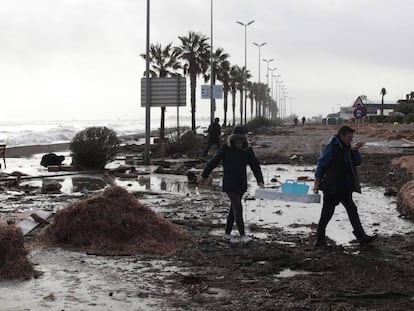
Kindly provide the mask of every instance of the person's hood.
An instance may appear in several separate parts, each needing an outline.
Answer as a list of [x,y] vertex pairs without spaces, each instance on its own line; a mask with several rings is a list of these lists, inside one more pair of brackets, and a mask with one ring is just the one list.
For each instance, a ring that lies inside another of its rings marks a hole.
[[330,139],[328,144],[335,144],[339,146],[341,148],[347,147],[346,146],[341,140],[338,135],[333,135]]
[[249,146],[249,144],[248,139],[246,134],[240,134],[234,133],[232,134],[231,134],[228,140],[228,144],[230,147],[234,147],[234,141],[238,139],[242,141],[243,143],[243,149],[247,149]]

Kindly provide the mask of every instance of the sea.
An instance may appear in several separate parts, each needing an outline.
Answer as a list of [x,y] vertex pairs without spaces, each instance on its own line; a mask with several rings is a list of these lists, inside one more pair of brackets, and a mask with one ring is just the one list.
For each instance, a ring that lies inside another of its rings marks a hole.
[[[41,144],[48,144],[70,142],[77,132],[91,126],[105,126],[115,131],[118,136],[145,133],[145,119],[137,120],[53,120],[31,121],[0,121],[0,144],[5,144],[9,147],[22,146]],[[177,126],[177,121],[173,118],[166,118],[166,128],[173,128]],[[201,129],[205,128],[209,123],[207,119],[201,119],[196,121],[196,125]],[[159,128],[160,120],[151,120],[151,130],[155,130]],[[189,118],[185,118],[179,122],[180,127],[185,126],[190,126],[191,122]]]

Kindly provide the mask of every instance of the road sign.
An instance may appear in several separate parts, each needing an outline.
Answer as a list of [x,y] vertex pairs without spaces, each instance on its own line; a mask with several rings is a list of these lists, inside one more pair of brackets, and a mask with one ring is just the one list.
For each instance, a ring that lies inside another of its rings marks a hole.
[[[168,78],[150,78],[150,103],[151,107],[176,106],[186,106],[186,78],[182,77],[172,77]],[[145,92],[146,85],[145,78],[141,78],[141,107],[145,107],[146,99],[146,90]]]
[[[223,97],[223,86],[221,85],[214,85],[213,88],[213,99],[222,99]],[[210,99],[210,85],[201,85],[201,98],[204,99]]]
[[353,107],[364,106],[363,98],[367,98],[363,95],[362,95],[358,97],[355,101],[353,105]]
[[359,120],[365,117],[367,113],[367,110],[365,106],[356,106],[353,111],[353,114],[355,118]]

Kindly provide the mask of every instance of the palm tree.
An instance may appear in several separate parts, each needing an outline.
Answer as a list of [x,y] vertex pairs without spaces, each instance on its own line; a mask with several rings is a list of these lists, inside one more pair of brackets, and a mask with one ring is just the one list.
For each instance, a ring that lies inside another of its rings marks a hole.
[[[240,96],[240,123],[243,124],[243,112],[245,108],[246,110],[246,106],[245,105],[243,110],[243,99],[244,95],[243,95],[246,88],[246,83],[249,78],[251,78],[251,76],[248,70],[247,71],[245,67],[244,66],[241,70],[238,83],[238,88]],[[246,101],[245,99],[245,103],[246,105]]]
[[384,108],[383,110],[384,102],[384,97],[387,93],[385,88],[382,88],[380,94],[382,95],[381,106],[381,117],[383,117],[383,112]]
[[[237,92],[240,88],[240,83],[242,82],[243,76],[242,69],[237,65],[235,65],[231,67],[230,72],[230,81],[232,97],[232,103],[233,123],[233,127],[236,123],[235,109],[236,103],[236,94]],[[241,97],[241,101],[243,100]],[[242,122],[242,118],[240,121]]]
[[229,88],[229,81],[230,63],[228,60],[230,55],[224,52],[223,48],[217,48],[213,54],[214,69],[212,79],[214,86],[216,79],[223,83],[224,99],[224,109],[225,113],[224,118],[224,124],[226,124],[227,104]]
[[[168,77],[181,76],[177,71],[181,68],[181,64],[178,60],[178,56],[175,50],[172,46],[172,43],[170,43],[163,48],[160,44],[151,44],[149,57],[151,66],[150,69],[150,76],[163,78]],[[160,138],[164,140],[165,134],[165,115],[166,107],[162,105],[161,110]],[[140,54],[145,60],[146,58],[146,54]]]
[[[255,87],[256,83],[249,81],[247,81],[247,85],[248,97],[250,100],[250,119],[254,118],[253,117],[253,112],[255,92]],[[248,109],[245,109],[245,123],[247,122],[246,117],[246,110]]]
[[189,75],[190,79],[191,101],[191,113],[192,123],[191,127],[194,134],[196,130],[195,118],[196,106],[196,84],[197,76],[203,75],[206,80],[206,74],[209,67],[210,47],[207,41],[208,39],[205,35],[190,31],[187,36],[180,36],[178,37],[182,44],[176,48],[175,51],[179,56],[179,57],[184,63],[183,70],[184,68],[184,75]]
[[224,114],[224,124],[227,125],[227,120],[228,100],[228,94],[231,90],[230,77],[230,63],[227,63],[229,64],[224,67],[223,67],[219,77],[218,80],[220,80],[223,84],[223,96]]
[[265,105],[262,103],[266,103],[267,96],[268,92],[267,84],[262,83],[258,83],[257,85],[256,96],[256,100],[259,99],[257,103],[257,116],[265,116]]

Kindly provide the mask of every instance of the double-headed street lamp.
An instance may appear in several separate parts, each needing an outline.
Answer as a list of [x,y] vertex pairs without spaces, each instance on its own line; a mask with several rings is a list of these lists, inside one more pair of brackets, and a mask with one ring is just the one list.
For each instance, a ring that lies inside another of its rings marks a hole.
[[[251,21],[247,23],[242,23],[244,22],[237,21],[237,23],[243,26],[244,26],[245,34],[245,50],[244,69],[244,75],[243,80],[245,88],[247,85],[247,27],[255,22],[256,21],[252,20]],[[244,106],[244,121],[246,124],[247,120],[246,121],[247,112],[246,114],[247,108],[247,89],[245,89]],[[241,120],[241,123],[243,123],[243,120]]]
[[265,42],[261,43],[259,43],[253,42],[253,44],[259,48],[259,60],[258,77],[258,96],[257,101],[259,104],[258,106],[256,103],[256,116],[258,116],[260,115],[260,111],[258,108],[259,105],[260,107],[261,93],[260,87],[261,79],[261,47],[268,43]]

